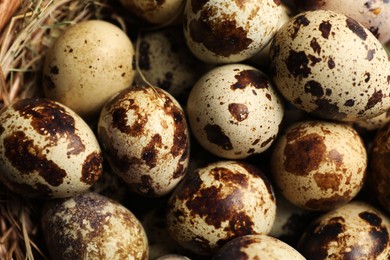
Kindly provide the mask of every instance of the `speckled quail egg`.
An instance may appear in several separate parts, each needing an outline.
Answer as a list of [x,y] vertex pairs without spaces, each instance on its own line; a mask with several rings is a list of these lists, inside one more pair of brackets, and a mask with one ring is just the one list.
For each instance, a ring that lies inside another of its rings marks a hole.
[[252,234],[238,237],[230,241],[226,244],[214,255],[213,260],[240,259],[272,259],[276,260],[280,259],[305,260],[305,258],[295,249],[293,247],[278,239],[267,235]]
[[234,1],[212,0],[210,1],[187,1],[184,11],[184,34],[187,44],[196,57],[203,61],[210,63],[229,63],[240,62],[249,58],[259,51],[270,41],[277,29],[282,11],[280,0],[246,1]]
[[129,186],[132,191],[147,196],[163,196],[171,191],[185,175],[189,159],[190,140],[186,117],[179,103],[167,92],[157,87],[145,86],[136,86],[124,90],[110,100],[103,108],[98,123],[98,138],[101,144],[103,152],[114,173],[118,174]]
[[370,152],[370,167],[368,175],[368,182],[371,190],[375,195],[375,197],[388,213],[390,213],[390,171],[390,123],[380,129],[379,130],[374,138]]
[[390,221],[388,217],[380,211],[369,204],[359,201],[353,201],[337,209],[325,213],[309,225],[298,243],[297,250],[308,259],[358,259],[381,260],[388,260],[390,255],[390,244],[389,239],[390,225]]
[[101,109],[110,97],[119,91],[130,86],[134,79],[135,74],[134,61],[134,49],[131,41],[125,32],[113,24],[102,20],[89,20],[77,23],[71,26],[60,35],[46,54],[43,72],[43,87],[45,97],[58,101],[68,106],[85,119],[91,120],[97,118]]
[[[181,27],[170,27],[146,32],[140,35],[139,52],[138,61],[140,72],[149,83],[165,90],[173,96],[182,104],[187,100],[190,90],[196,82],[211,66],[202,62],[192,54],[186,45]],[[142,82],[142,77],[136,77],[136,82]]]
[[132,212],[117,202],[94,192],[89,192],[71,198],[54,200],[47,203],[44,207],[41,220],[43,233],[49,254],[52,259],[136,259],[148,260],[148,240],[142,225]]
[[355,130],[347,124],[322,121],[304,121],[292,125],[279,137],[272,152],[271,159],[271,170],[275,185],[287,200],[300,207],[311,210],[330,210],[340,206],[352,200],[362,188],[365,179],[367,166],[367,153],[363,141]]
[[121,3],[129,13],[138,17],[147,22],[151,24],[160,25],[167,25],[181,20],[183,12],[183,8],[186,0],[165,0],[161,1],[157,0],[120,0]]
[[217,161],[189,173],[174,191],[168,202],[167,211],[167,224],[169,232],[179,244],[195,253],[203,255],[211,255],[227,242],[236,237],[251,234],[267,234],[270,230],[275,219],[276,207],[274,192],[270,182],[260,170],[249,163],[234,161]]
[[390,64],[387,53],[380,42],[364,27],[353,19],[342,14],[327,10],[315,10],[298,14],[280,28],[273,39],[270,50],[271,70],[270,75],[282,95],[290,102],[301,109],[326,119],[346,121],[355,121],[361,119],[371,118],[385,112],[390,106]]
[[358,130],[362,132],[367,131],[372,131],[377,130],[383,127],[390,122],[390,107],[387,111],[375,117],[363,120],[360,120],[353,122],[353,126]]
[[240,159],[263,152],[268,149],[276,137],[283,117],[283,106],[280,98],[267,75],[254,67],[243,64],[230,64],[220,66],[208,72],[199,79],[191,90],[187,103],[187,114],[192,132],[201,145],[217,156],[230,159]]
[[302,10],[328,9],[340,13],[342,13],[354,19],[359,22],[368,29],[383,43],[385,43],[390,40],[390,2],[387,0],[345,0],[341,1],[337,0],[294,0],[295,4]]
[[10,190],[28,197],[52,198],[67,197],[75,195],[85,191],[97,181],[102,173],[103,158],[98,141],[90,127],[73,111],[67,107],[57,102],[41,98],[31,98],[27,99],[21,99],[0,111],[0,179]]

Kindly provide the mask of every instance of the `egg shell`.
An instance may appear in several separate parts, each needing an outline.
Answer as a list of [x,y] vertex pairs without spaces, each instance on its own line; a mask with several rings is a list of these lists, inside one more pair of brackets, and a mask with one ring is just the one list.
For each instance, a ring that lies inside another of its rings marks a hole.
[[157,260],[190,260],[190,258],[186,257],[186,256],[174,254],[168,254],[163,256],[162,256],[156,259]]
[[215,68],[204,75],[196,82],[189,95],[186,109],[192,133],[199,143],[208,151],[220,157],[228,159],[242,159],[252,155],[261,153],[268,149],[278,134],[283,117],[283,109],[282,100],[274,89],[268,76],[254,67],[243,64],[229,64]]
[[390,212],[390,191],[389,187],[390,183],[390,169],[389,165],[390,159],[390,122],[382,128],[379,129],[374,138],[371,149],[370,157],[370,169],[368,175],[368,182],[371,190],[375,195],[376,200],[380,202],[380,203],[389,214]]
[[271,159],[272,176],[275,184],[286,199],[295,205],[310,210],[330,210],[340,206],[352,200],[362,188],[366,177],[367,161],[367,153],[363,141],[355,130],[347,124],[322,121],[304,121],[292,125],[279,137],[272,152]]
[[357,130],[362,132],[367,131],[374,131],[379,129],[383,127],[387,124],[390,123],[390,107],[387,111],[375,117],[363,120],[360,120],[353,122],[353,125]]
[[370,31],[354,20],[344,15],[328,10],[315,10],[298,14],[280,28],[274,36],[270,51],[271,67],[270,76],[281,93],[286,99],[300,109],[325,119],[345,121],[355,121],[374,117],[386,111],[390,106],[390,64],[387,53],[381,44]]
[[[175,26],[146,32],[140,35],[139,52],[138,60],[140,69],[143,77],[154,86],[164,89],[178,100],[182,105],[187,100],[190,90],[198,79],[211,67],[193,56],[186,44],[183,33],[182,28]],[[136,77],[136,82],[140,82],[141,86],[143,79],[140,77]]]
[[183,17],[184,34],[187,44],[196,57],[205,62],[218,64],[240,62],[251,57],[263,48],[271,39],[277,29],[282,12],[281,3],[277,0],[249,1],[236,1],[211,0],[207,1],[187,1],[184,11],[184,19]]
[[353,201],[337,209],[325,213],[309,225],[298,242],[297,250],[308,259],[358,259],[385,260],[389,259],[390,253],[390,244],[389,240],[390,224],[388,217],[380,211],[369,204],[359,201]]
[[82,117],[89,120],[96,119],[98,116],[102,107],[112,95],[123,89],[128,87],[132,84],[135,75],[134,58],[134,50],[132,42],[123,30],[111,23],[100,20],[87,20],[72,25],[59,36],[46,54],[43,71],[43,87],[45,97],[58,101],[71,108]]
[[342,13],[354,19],[363,25],[378,38],[381,43],[385,43],[390,40],[390,2],[386,0],[345,0],[341,1],[337,0],[309,0],[311,1],[294,0],[295,4],[302,10],[328,9],[340,13]]
[[124,90],[114,97],[103,107],[98,124],[98,138],[102,146],[102,150],[114,172],[120,176],[129,186],[132,191],[147,196],[163,196],[171,191],[185,175],[189,159],[190,140],[186,117],[179,103],[168,93],[160,88],[148,86],[136,86]]
[[90,127],[73,111],[67,107],[57,102],[41,98],[30,98],[28,99],[21,99],[2,109],[0,116],[0,166],[1,170],[0,179],[9,189],[26,197],[57,198],[73,196],[85,191],[97,181],[102,173],[103,156],[97,139]]
[[151,24],[159,25],[163,26],[171,24],[171,23],[181,21],[185,0],[166,0],[162,1],[154,0],[120,0],[120,2],[129,13]]
[[214,255],[213,260],[238,259],[280,259],[303,260],[305,259],[298,251],[289,245],[280,240],[270,236],[255,234],[238,237],[230,241],[226,244]]
[[167,224],[169,232],[179,244],[197,254],[210,255],[216,252],[223,244],[236,237],[249,234],[267,234],[270,230],[275,219],[276,209],[276,204],[273,189],[270,182],[260,170],[245,162],[229,161],[219,161],[207,165],[193,172],[189,173],[174,191],[169,200],[167,208]]
[[148,260],[148,240],[142,225],[132,212],[120,204],[101,195],[93,192],[89,192],[71,198],[49,201],[44,207],[42,214],[42,229],[51,259],[141,259]]

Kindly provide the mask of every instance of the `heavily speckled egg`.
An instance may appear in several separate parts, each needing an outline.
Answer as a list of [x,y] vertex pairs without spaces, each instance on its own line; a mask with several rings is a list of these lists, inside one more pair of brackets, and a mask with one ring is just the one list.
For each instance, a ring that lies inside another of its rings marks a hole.
[[148,260],[148,240],[142,225],[132,212],[117,202],[109,199],[97,193],[90,192],[67,199],[52,200],[45,205],[42,214],[42,229],[49,254],[54,259],[133,259]]
[[[210,66],[202,62],[191,53],[186,44],[181,27],[170,27],[152,31],[146,32],[140,36],[138,63],[142,74],[151,84],[167,91],[173,96],[182,104],[187,100],[190,90],[198,79],[208,70]],[[142,83],[142,78],[136,77],[137,83],[140,79]]]
[[207,165],[188,174],[171,195],[167,208],[167,223],[168,229],[174,239],[184,247],[198,254],[209,255],[214,253],[227,242],[236,237],[249,234],[267,234],[270,230],[275,219],[276,205],[273,189],[269,181],[261,171],[248,163],[233,161],[219,161]]
[[390,212],[390,171],[390,123],[378,130],[372,144],[370,156],[370,169],[368,175],[368,182],[376,198],[380,203],[384,207],[389,214]]
[[124,90],[110,100],[103,108],[98,123],[98,138],[101,144],[103,152],[112,168],[114,173],[118,174],[129,186],[132,191],[146,196],[163,196],[172,190],[185,175],[189,159],[190,138],[185,115],[179,103],[168,93],[160,88],[148,86],[136,86]]
[[0,179],[10,190],[28,197],[55,198],[73,196],[86,190],[94,184],[102,174],[103,169],[103,158],[98,141],[90,127],[73,111],[67,107],[57,102],[39,98],[21,99],[2,110],[0,114]]
[[300,10],[305,10],[326,9],[345,14],[359,22],[372,32],[383,44],[390,40],[390,2],[387,0],[342,0],[344,1],[336,0],[294,0],[294,2]]
[[208,72],[199,79],[191,90],[187,103],[187,114],[192,132],[201,145],[214,154],[221,157],[231,159],[242,159],[254,154],[263,152],[270,147],[279,131],[279,127],[283,118],[283,109],[282,102],[267,75],[254,67],[243,64],[230,64],[218,67]]
[[226,244],[214,255],[213,260],[240,259],[279,259],[302,260],[306,259],[295,249],[289,245],[282,241],[270,236],[255,234],[238,237],[230,241]]
[[89,120],[98,117],[101,109],[110,97],[119,91],[130,86],[134,79],[135,74],[134,61],[134,53],[133,44],[125,32],[118,27],[108,22],[97,20],[90,20],[77,23],[71,26],[60,35],[46,54],[43,72],[44,93],[45,97],[58,101],[66,105],[72,109],[82,117]]
[[270,51],[271,67],[270,75],[283,96],[294,105],[303,110],[327,119],[346,121],[355,121],[361,119],[371,118],[385,112],[390,106],[390,63],[386,52],[382,45],[369,31],[356,21],[344,15],[328,10],[316,10],[301,13],[297,15],[279,29],[272,42]]
[[165,0],[161,1],[157,0],[120,0],[121,3],[129,13],[138,17],[149,23],[159,25],[167,25],[177,21],[182,18],[183,9],[185,0]]
[[330,210],[340,206],[348,202],[355,197],[362,187],[365,179],[367,166],[367,153],[363,141],[355,130],[350,126],[342,123],[338,123],[322,121],[304,121],[292,125],[279,137],[272,152],[271,161],[272,176],[276,187],[278,187],[285,198],[292,203],[300,207],[311,210]]
[[304,256],[308,259],[358,259],[381,260],[388,260],[390,255],[390,244],[389,239],[390,225],[390,221],[387,216],[377,209],[366,203],[358,201],[354,201],[332,211],[325,213],[316,220],[311,223],[303,234],[296,249]]
[[208,63],[227,63],[240,62],[251,57],[259,51],[269,42],[276,31],[277,30],[282,11],[280,0],[246,1],[236,1],[210,0],[208,1],[187,1],[184,11],[184,34],[187,44],[196,57]]

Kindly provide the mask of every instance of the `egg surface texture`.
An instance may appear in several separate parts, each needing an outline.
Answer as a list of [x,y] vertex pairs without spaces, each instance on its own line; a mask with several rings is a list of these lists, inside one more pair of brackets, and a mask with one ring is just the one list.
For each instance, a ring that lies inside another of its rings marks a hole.
[[133,67],[134,55],[133,45],[126,33],[111,23],[99,20],[89,20],[77,23],[71,26],[58,37],[46,55],[43,73],[44,95],[49,98],[60,102],[68,106],[85,119],[96,119],[105,102],[113,95],[119,91],[130,86],[134,80],[135,70]]
[[284,197],[292,203],[300,207],[311,210],[330,210],[340,206],[348,202],[355,197],[362,187],[366,177],[367,161],[367,153],[362,140],[358,134],[352,127],[345,124],[322,121],[305,121],[294,124],[287,129],[284,134],[280,136],[272,152],[271,159],[272,176],[275,184],[280,190]]
[[283,96],[298,108],[316,115],[322,118],[343,121],[352,121],[374,117],[386,111],[390,106],[390,63],[386,52],[382,45],[370,31],[354,20],[344,15],[327,10],[317,10],[300,13],[282,26],[275,35],[270,49],[271,69],[270,75]]
[[67,107],[57,102],[39,98],[18,100],[0,112],[0,180],[13,191],[28,197],[57,198],[73,196],[87,190],[98,180],[102,173],[103,158],[98,141],[90,127],[73,111]]
[[208,72],[198,80],[190,92],[187,104],[187,113],[192,132],[201,145],[210,152],[221,157],[231,159],[239,159],[263,152],[269,148],[278,133],[283,117],[283,107],[282,102],[272,85],[270,79],[262,72],[250,66],[242,64],[230,64],[218,67]]
[[267,234],[270,230],[275,219],[276,205],[273,189],[269,181],[261,171],[248,163],[232,161],[220,161],[209,164],[190,173],[186,177],[173,192],[167,205],[167,223],[168,229],[174,239],[184,247],[198,254],[207,255],[214,254],[223,244],[236,237],[249,234]]
[[132,260],[137,259],[144,260],[148,260],[148,242],[146,234],[141,224],[132,212],[117,202],[109,199],[99,194],[91,192],[70,198],[50,201],[44,206],[42,214],[42,229],[50,256],[54,259],[125,259]]
[[298,243],[297,249],[302,255],[308,259],[358,259],[381,260],[388,260],[390,255],[390,243],[389,239],[390,225],[389,218],[379,210],[364,202],[358,201],[353,201],[337,209],[325,213],[309,224]]
[[282,10],[280,1],[271,0],[253,1],[229,1],[219,0],[197,1],[192,0],[186,2],[183,21],[185,38],[190,49],[200,60],[210,63],[228,63],[239,62],[249,58],[266,46],[278,28],[278,24],[282,14]]
[[167,92],[156,87],[144,86],[127,88],[111,99],[103,108],[98,123],[98,138],[101,143],[103,152],[112,168],[114,173],[118,174],[129,186],[132,191],[140,194],[154,197],[164,195],[171,191],[185,175],[189,159],[190,140],[187,123],[184,112],[178,102]]
[[281,259],[302,260],[306,260],[296,249],[284,242],[271,236],[255,234],[238,237],[230,241],[226,244],[214,255],[213,260],[238,259]]

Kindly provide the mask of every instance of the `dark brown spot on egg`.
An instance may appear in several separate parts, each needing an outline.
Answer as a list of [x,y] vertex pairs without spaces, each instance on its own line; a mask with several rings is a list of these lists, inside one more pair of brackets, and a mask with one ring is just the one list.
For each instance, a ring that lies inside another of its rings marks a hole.
[[326,146],[324,143],[324,137],[314,133],[312,134],[308,134],[298,137],[294,140],[289,140],[284,149],[284,153],[285,159],[284,164],[285,170],[291,173],[296,175],[303,176],[309,174],[313,170],[317,169],[321,163],[326,150]]
[[266,90],[269,86],[270,82],[267,76],[264,75],[264,74],[257,70],[244,70],[235,75],[235,77],[238,81],[232,85],[231,84],[231,89],[234,90],[239,89],[243,89],[250,86],[254,87],[257,89],[261,89],[266,88]]
[[332,57],[329,56],[327,63],[329,69],[331,69],[335,68],[335,63]]
[[290,50],[289,55],[286,61],[285,60],[287,68],[291,74],[295,77],[301,77],[306,78],[311,74],[311,70],[308,66],[309,64],[309,60],[307,56],[304,51],[301,51],[297,52],[293,50]]
[[374,106],[382,101],[382,99],[384,96],[382,92],[382,90],[377,91],[376,89],[370,98],[369,98],[367,103],[365,107],[365,111],[366,110],[373,108]]
[[20,131],[17,131],[4,138],[4,142],[5,156],[14,167],[22,174],[30,174],[36,171],[45,181],[51,185],[56,187],[62,184],[64,179],[67,174],[65,170],[59,167],[56,163],[51,160],[48,160],[43,152],[41,147],[39,147],[34,144],[34,140],[28,138],[25,133]]
[[50,146],[56,146],[61,137],[68,139],[67,154],[77,155],[85,150],[85,146],[76,132],[75,123],[75,118],[66,111],[65,108],[56,103],[56,102],[45,99],[38,99],[24,99],[14,103],[13,108],[23,117],[31,120],[31,125],[36,132],[46,137],[46,139],[50,141]]
[[204,128],[208,141],[219,146],[220,147],[225,150],[232,150],[233,146],[231,142],[229,137],[224,133],[222,128],[220,126],[216,125],[207,124]]
[[365,72],[364,77],[365,79],[364,80],[367,84],[370,80],[370,78],[371,76],[369,72]]
[[319,26],[319,30],[321,31],[321,35],[323,38],[328,39],[332,28],[332,24],[328,21],[322,21]]
[[315,173],[314,175],[314,179],[317,185],[320,189],[325,191],[327,190],[338,191],[342,180],[342,175],[328,172],[330,173]]
[[[123,133],[128,134],[131,136],[138,136],[142,134],[144,130],[146,124],[148,120],[147,114],[142,114],[138,105],[136,104],[134,99],[127,99],[126,101],[129,103],[128,108],[120,107],[121,106],[116,107],[111,110],[112,122],[112,126],[117,129]],[[133,125],[128,125],[129,118],[127,116],[128,113],[133,114],[128,111],[134,111],[134,115],[138,118],[133,119]],[[119,100],[115,98],[111,103],[117,103]],[[122,103],[124,101],[120,101]]]
[[381,37],[380,36],[379,29],[377,26],[372,26],[368,28],[371,33],[377,38]]
[[367,55],[366,59],[369,61],[371,61],[374,57],[375,53],[375,49],[371,49],[367,51]]
[[311,55],[308,55],[309,60],[311,61],[310,65],[313,66],[315,66],[317,63],[322,61],[322,59],[317,57],[314,57],[316,56],[309,54]]
[[291,38],[294,39],[295,39],[298,33],[299,29],[303,26],[307,26],[311,23],[310,22],[304,14],[302,15],[300,15],[295,18],[293,24],[293,32],[291,34]]
[[265,140],[265,141],[261,143],[260,147],[263,147],[261,148],[265,147],[271,143],[275,138],[275,136],[273,136],[269,138]]
[[305,258],[310,259],[326,259],[329,255],[328,248],[330,243],[338,243],[338,239],[339,235],[345,232],[345,220],[341,217],[332,217],[327,223],[321,224],[317,222],[311,223],[306,230],[298,243],[297,249]]
[[228,233],[227,238],[218,240],[217,244],[221,246],[225,244],[229,241],[234,238],[243,236],[254,233],[253,227],[254,223],[250,216],[249,216],[244,212],[236,212],[238,213],[233,213],[226,228],[224,228],[224,231]]
[[329,100],[325,99],[321,98],[323,99],[318,99],[313,102],[317,105],[317,108],[313,111],[313,115],[314,114],[328,118],[332,119],[341,120],[347,117],[347,114],[339,111],[339,108],[337,104],[331,104]]
[[99,178],[103,172],[103,158],[102,154],[97,152],[94,152],[87,156],[87,157],[84,161],[82,167],[82,172],[81,176],[80,181],[89,185],[91,185],[95,183]]
[[146,196],[155,197],[156,195],[154,181],[152,177],[148,175],[142,175],[141,178],[141,183],[137,184],[134,185],[133,189],[137,191],[138,193]]
[[282,0],[274,0],[274,3],[278,6],[280,6],[282,4],[281,1]]
[[168,90],[172,87],[173,79],[173,74],[170,72],[168,72],[164,74],[164,78],[162,80],[160,79],[157,80],[157,86],[161,88],[161,89]]
[[250,259],[248,255],[244,252],[240,250],[247,248],[253,243],[258,243],[259,241],[260,240],[253,238],[255,237],[247,236],[242,236],[240,237],[235,239],[230,242],[229,243],[228,247],[226,247],[222,250],[218,251],[213,258],[215,260],[236,259]]
[[209,19],[214,16],[212,8],[202,9],[200,16],[198,20],[193,19],[189,24],[191,39],[197,43],[201,43],[210,51],[218,55],[227,57],[231,55],[240,53],[241,51],[246,50],[253,40],[247,37],[247,33],[243,27],[237,27],[236,20],[230,20],[231,18],[226,17],[218,19]]
[[59,74],[59,68],[57,66],[53,66],[51,67],[50,68],[50,74],[57,75]]
[[313,96],[318,97],[322,97],[324,95],[324,91],[321,84],[318,82],[314,80],[311,80],[307,82],[304,87],[305,93],[309,93]]
[[236,120],[240,122],[246,120],[249,114],[249,110],[248,107],[244,104],[234,103],[232,103],[228,105],[228,109],[230,113]]
[[356,102],[352,99],[349,99],[345,101],[344,106],[351,107],[353,107],[355,103]]
[[367,36],[367,34],[365,30],[357,21],[353,19],[348,17],[346,20],[346,24],[348,28],[362,40],[366,40]]
[[338,207],[345,204],[346,203],[351,200],[350,193],[351,192],[345,192],[347,193],[341,195],[337,194],[332,195],[331,197],[319,199],[311,199],[306,202],[305,205],[306,208],[314,210],[330,210]]
[[321,47],[319,43],[318,43],[316,38],[314,36],[310,42],[310,45],[314,52],[315,53],[320,54],[321,52]]
[[154,134],[149,142],[142,150],[141,158],[149,168],[153,168],[157,165],[158,159],[158,148],[162,148],[162,139],[160,134]]
[[4,127],[0,125],[0,135],[2,135],[4,133],[5,129]]

